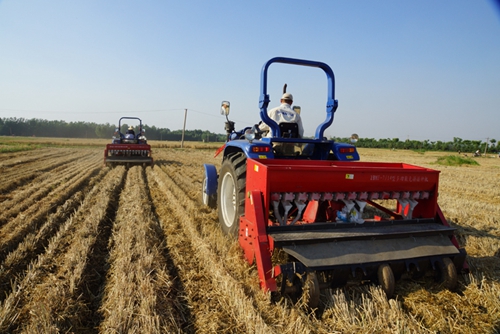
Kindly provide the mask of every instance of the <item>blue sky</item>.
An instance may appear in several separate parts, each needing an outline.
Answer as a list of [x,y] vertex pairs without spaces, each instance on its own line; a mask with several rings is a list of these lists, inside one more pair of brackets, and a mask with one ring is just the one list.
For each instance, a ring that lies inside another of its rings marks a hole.
[[[228,1],[114,1],[46,1],[2,0],[0,4],[0,117],[17,117],[116,124],[120,116],[138,116],[147,124],[176,130],[183,127],[184,109],[188,109],[187,128],[224,133],[224,118],[219,113],[220,101],[231,101],[231,117],[239,128],[257,123],[261,67],[269,58],[280,56],[316,60],[329,64],[335,73],[338,107],[333,125],[324,133],[329,136],[347,137],[356,132],[363,138],[390,138],[449,141],[456,137],[475,140],[500,139],[498,120],[500,109],[500,8],[494,0],[406,1],[271,1]],[[326,79],[322,70],[274,63],[269,70],[270,107],[277,105],[285,82],[301,109],[306,135],[313,135],[317,126],[325,119]]]

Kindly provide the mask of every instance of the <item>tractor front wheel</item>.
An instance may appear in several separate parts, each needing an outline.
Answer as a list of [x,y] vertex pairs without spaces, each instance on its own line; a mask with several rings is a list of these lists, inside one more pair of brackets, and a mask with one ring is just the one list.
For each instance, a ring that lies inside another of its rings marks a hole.
[[204,175],[202,183],[202,203],[207,206],[213,209],[216,207],[216,196],[215,194],[209,195],[207,193],[207,183],[208,181],[206,175]]
[[217,200],[219,220],[222,229],[225,234],[237,237],[239,229],[239,222],[240,216],[244,214],[245,199],[246,173],[246,156],[242,153],[236,153],[228,156],[224,161],[220,171],[218,185],[218,200]]

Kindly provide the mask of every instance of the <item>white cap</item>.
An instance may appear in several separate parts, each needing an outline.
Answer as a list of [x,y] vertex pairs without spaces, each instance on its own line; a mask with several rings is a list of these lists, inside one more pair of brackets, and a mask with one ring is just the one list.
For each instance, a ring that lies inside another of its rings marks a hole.
[[281,98],[283,100],[289,100],[293,101],[293,97],[292,94],[288,93],[284,93]]
[[129,126],[128,130],[133,130],[133,126]]

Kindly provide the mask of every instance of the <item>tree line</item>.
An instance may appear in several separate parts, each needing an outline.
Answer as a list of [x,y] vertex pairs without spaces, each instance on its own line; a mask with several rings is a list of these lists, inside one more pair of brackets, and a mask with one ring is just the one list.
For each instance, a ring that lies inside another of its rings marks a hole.
[[[107,123],[105,124],[99,124],[91,122],[68,122],[57,120],[31,119],[18,118],[0,118],[0,135],[7,136],[26,136],[45,137],[68,138],[111,138],[114,134],[117,125]],[[182,138],[182,130],[171,130],[167,128],[160,128],[143,124],[146,137],[150,140],[157,140],[180,141]],[[184,136],[184,141],[224,142],[227,135],[213,133],[208,130],[195,130],[186,130]],[[125,133],[129,125],[124,122],[121,126],[121,132]],[[135,130],[138,131],[138,123],[133,123]]]
[[[99,124],[91,122],[68,122],[57,120],[14,118],[0,118],[0,135],[7,136],[27,136],[73,138],[111,138],[114,134],[116,125],[110,124]],[[375,148],[398,149],[448,151],[471,153],[478,150],[482,153],[487,152],[500,152],[500,144],[494,138],[486,141],[476,140],[464,140],[455,136],[452,141],[404,140],[397,138],[376,139],[372,138],[359,138],[355,145],[362,148]],[[145,135],[150,140],[180,141],[182,137],[182,130],[173,130],[142,124],[146,131]],[[225,142],[226,134],[218,134],[205,130],[185,130],[184,141]],[[332,137],[331,139],[338,142],[350,142],[350,138]],[[121,124],[121,132],[125,133],[129,125]],[[133,126],[138,130],[135,122]]]
[[[494,139],[489,139],[484,141],[480,140],[465,140],[455,136],[452,141],[435,141],[425,140],[421,141],[408,139],[403,141],[398,138],[387,138],[383,139],[365,138],[359,138],[355,145],[362,148],[375,148],[398,149],[418,150],[427,151],[445,151],[467,153],[472,153],[478,150],[482,153],[486,152],[490,153],[495,152],[500,152],[500,144]],[[331,139],[337,142],[350,142],[350,138],[331,137]]]

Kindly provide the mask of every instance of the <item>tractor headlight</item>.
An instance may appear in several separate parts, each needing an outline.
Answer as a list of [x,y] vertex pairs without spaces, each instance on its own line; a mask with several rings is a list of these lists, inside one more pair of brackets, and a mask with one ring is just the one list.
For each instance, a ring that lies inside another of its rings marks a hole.
[[246,139],[250,142],[252,142],[255,138],[255,132],[251,129],[247,129],[244,134]]

